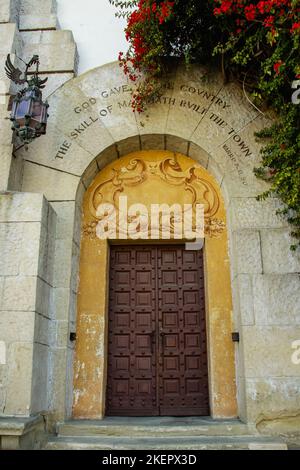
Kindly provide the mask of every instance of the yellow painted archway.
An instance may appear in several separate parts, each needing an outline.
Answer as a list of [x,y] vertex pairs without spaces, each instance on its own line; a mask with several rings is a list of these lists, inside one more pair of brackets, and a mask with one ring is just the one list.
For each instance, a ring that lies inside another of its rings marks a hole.
[[[108,279],[109,261],[109,242],[96,237],[96,229],[99,219],[97,208],[100,203],[108,202],[114,205],[118,212],[118,196],[122,194],[128,196],[128,205],[139,203],[144,205],[150,210],[150,204],[179,204],[198,203],[204,205],[205,215],[205,246],[204,250],[206,314],[208,353],[210,402],[211,415],[215,418],[235,417],[237,413],[234,351],[231,334],[233,329],[231,288],[226,217],[224,202],[219,188],[213,177],[202,167],[192,159],[180,154],[167,151],[148,150],[133,153],[115,161],[101,170],[84,195],[80,267],[80,275],[77,308],[77,340],[74,371],[74,391],[73,418],[100,419],[105,415],[105,399],[107,359],[107,319],[109,283]],[[149,235],[149,242],[153,241]]]

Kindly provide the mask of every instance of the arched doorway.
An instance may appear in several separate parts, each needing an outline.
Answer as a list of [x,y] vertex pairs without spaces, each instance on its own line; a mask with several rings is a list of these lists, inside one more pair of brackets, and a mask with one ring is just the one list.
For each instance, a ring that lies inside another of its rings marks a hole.
[[[137,415],[172,414],[192,414],[199,415],[208,414],[208,406],[213,417],[236,417],[236,394],[234,352],[231,336],[232,330],[232,306],[225,207],[219,187],[212,176],[194,160],[178,153],[151,150],[132,153],[115,161],[101,170],[84,195],[77,319],[77,341],[74,374],[74,393],[73,416],[77,418],[101,418],[107,414]],[[132,240],[117,240],[100,240],[96,234],[98,221],[97,206],[103,202],[111,202],[120,211],[118,204],[120,194],[128,197],[128,206],[139,203],[150,209],[150,204],[185,204],[198,202],[204,204],[206,237],[204,251],[185,251],[184,240],[165,240],[159,244],[149,235],[143,246]],[[144,283],[141,294],[148,293],[152,299],[145,301],[146,295],[140,297],[142,311],[134,311],[138,289],[132,289],[132,283],[125,279],[127,275],[132,276],[138,288]],[[114,351],[114,339],[118,336],[125,350]],[[135,344],[136,353],[130,356],[128,341]],[[162,313],[167,313],[168,320],[174,326],[163,324]],[[163,273],[171,273],[165,280],[155,281]],[[175,369],[164,374],[166,362]],[[188,316],[197,320],[194,326],[185,320]],[[178,279],[183,274],[187,276],[183,285]],[[116,294],[123,305],[123,310],[116,301]],[[147,331],[147,320],[151,323],[152,330]],[[115,318],[119,313],[121,323],[117,324]],[[136,276],[139,272],[144,273],[138,280]],[[170,309],[164,310],[168,300]],[[132,325],[132,336],[127,334]],[[123,278],[124,288],[119,288]],[[136,324],[141,321],[141,331]],[[140,335],[141,345],[136,344]],[[201,284],[201,272],[205,275]],[[125,289],[130,285],[132,293]],[[140,358],[141,371],[137,363]],[[161,333],[168,335],[161,339]]]

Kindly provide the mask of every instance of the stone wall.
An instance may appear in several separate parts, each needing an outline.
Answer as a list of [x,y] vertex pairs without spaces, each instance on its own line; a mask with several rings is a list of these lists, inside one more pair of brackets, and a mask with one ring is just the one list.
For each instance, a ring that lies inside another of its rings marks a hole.
[[5,190],[9,187],[16,190],[20,190],[20,180],[23,169],[23,160],[15,156],[11,140],[11,124],[9,120],[8,104],[9,94],[15,94],[19,88],[6,77],[4,67],[7,54],[13,54],[13,64],[24,71],[24,65],[14,55],[15,53],[25,61],[29,61],[33,54],[39,54],[41,63],[40,71],[49,77],[46,87],[43,93],[44,99],[64,83],[74,77],[76,73],[78,60],[76,47],[73,37],[72,32],[59,30],[56,12],[56,0],[50,0],[41,1],[35,0],[0,0],[0,122],[0,190]]
[[[3,362],[0,366],[0,416],[25,417],[55,409],[57,401],[62,403],[60,408],[65,409],[65,381],[56,379],[62,369],[61,376],[66,375],[67,348],[66,341],[69,329],[68,322],[62,322],[60,316],[55,316],[57,305],[68,310],[68,306],[64,303],[62,291],[56,298],[54,294],[57,276],[62,276],[60,261],[61,254],[67,257],[68,253],[61,243],[67,231],[63,207],[54,207],[42,195],[43,191],[35,194],[11,192],[21,190],[23,175],[23,157],[12,144],[12,134],[8,108],[9,94],[15,94],[19,88],[8,80],[4,72],[4,66],[7,54],[11,53],[14,64],[24,71],[24,65],[14,54],[27,61],[35,54],[39,54],[41,74],[49,77],[43,94],[45,98],[76,74],[78,56],[72,32],[59,30],[55,0],[0,0],[0,192],[0,242],[1,248],[0,271],[0,345]],[[12,442],[24,440],[21,436],[34,426],[19,424],[19,435]],[[2,421],[1,434],[10,436],[11,423]],[[1,446],[10,446],[9,437],[6,437]],[[57,256],[58,269],[54,272],[54,257]],[[59,393],[55,393],[54,384],[58,384]],[[58,223],[56,242],[56,219]],[[68,370],[73,368],[69,363]]]
[[236,261],[234,282],[236,294],[235,306],[239,316],[237,320],[241,336],[239,361],[242,365],[240,383],[244,383],[245,390],[240,389],[240,393],[246,393],[245,412],[248,420],[253,421],[280,419],[297,416],[300,408],[300,366],[292,363],[292,343],[300,337],[299,254],[291,251],[290,246],[293,242],[290,236],[290,228],[281,217],[276,216],[276,210],[281,207],[276,199],[270,199],[260,203],[253,198],[241,199],[233,199],[230,209],[233,230],[232,249]]
[[53,323],[53,272],[56,214],[42,194],[16,193],[1,194],[0,205],[0,241],[1,249],[0,272],[0,339],[5,355],[0,366],[1,379],[0,398],[0,414],[8,416],[29,416],[48,409],[49,374],[50,348],[53,342],[55,323]]

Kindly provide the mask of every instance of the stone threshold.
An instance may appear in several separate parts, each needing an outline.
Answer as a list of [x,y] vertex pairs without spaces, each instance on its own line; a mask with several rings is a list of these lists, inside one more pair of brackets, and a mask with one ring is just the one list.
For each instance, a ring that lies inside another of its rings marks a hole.
[[209,417],[205,418],[195,417],[153,417],[149,418],[107,417],[101,420],[71,420],[57,424],[57,436],[49,438],[45,448],[49,450],[175,450],[269,450],[288,450],[285,442],[279,438],[260,435],[254,426],[243,423],[238,419],[225,419],[215,420]]
[[137,437],[142,435],[153,436],[158,436],[163,434],[172,435],[235,435],[258,434],[256,430],[255,426],[243,423],[238,419],[213,419],[209,417],[113,417],[106,417],[101,420],[71,420],[57,424],[57,435],[70,436],[85,436],[102,435],[131,436],[136,435]]

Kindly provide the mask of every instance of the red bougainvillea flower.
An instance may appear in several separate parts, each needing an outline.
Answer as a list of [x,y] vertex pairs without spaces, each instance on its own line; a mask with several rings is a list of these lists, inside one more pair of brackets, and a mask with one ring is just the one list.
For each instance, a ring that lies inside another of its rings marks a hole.
[[[300,9],[295,7],[292,0],[261,0],[257,2],[250,0],[215,0],[216,6],[213,10],[214,15],[217,17],[222,15],[227,16],[234,16],[236,23],[242,30],[247,28],[249,23],[253,23],[254,22],[262,24],[264,28],[269,29],[274,36],[278,28],[289,30],[294,34],[300,32],[300,28],[299,15]],[[245,21],[242,23],[238,24],[238,21]]]
[[295,24],[294,22],[290,31],[293,33],[296,32],[300,32],[300,22],[295,22]]
[[276,62],[273,66],[273,68],[277,76],[279,74],[281,70],[279,69],[286,64],[283,63],[285,62],[283,62],[280,60]]
[[[126,39],[130,44],[130,48],[127,54],[119,53],[119,63],[123,70],[125,75],[133,82],[138,82],[142,76],[142,72],[146,70],[154,76],[158,66],[149,58],[149,54],[152,50],[151,35],[155,31],[168,21],[172,14],[175,2],[167,0],[160,1],[150,0],[140,0],[137,5],[136,9],[130,14],[125,31]],[[144,97],[144,103],[147,96],[151,94],[151,87],[148,83],[146,87],[144,81],[144,88],[134,95],[132,101],[132,111],[143,112],[143,102],[142,97]]]
[[245,16],[248,21],[253,21],[256,17],[257,13],[256,8],[256,6],[252,4],[249,4],[251,5],[245,7]]
[[274,24],[275,18],[274,16],[267,16],[264,21],[263,24],[266,28],[272,28]]

